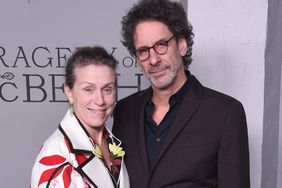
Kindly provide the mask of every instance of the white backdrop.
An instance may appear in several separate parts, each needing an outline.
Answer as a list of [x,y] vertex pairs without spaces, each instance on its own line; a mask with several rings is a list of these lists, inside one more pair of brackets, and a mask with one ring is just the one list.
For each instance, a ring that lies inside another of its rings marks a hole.
[[267,1],[255,0],[248,1],[242,0],[214,0],[210,1],[200,0],[188,0],[188,15],[194,27],[195,36],[194,59],[191,70],[205,85],[226,93],[240,100],[244,105],[247,117],[250,151],[251,173],[251,184],[252,188],[259,188],[261,183],[261,162],[263,123],[264,80],[264,57],[266,30],[267,12]]
[[[113,0],[83,0],[79,1],[69,0],[1,0],[0,9],[0,19],[1,23],[0,38],[0,143],[1,152],[0,160],[3,164],[0,173],[0,187],[29,187],[30,174],[34,160],[43,141],[56,129],[68,106],[62,90],[64,63],[66,58],[75,47],[89,45],[102,45],[110,52],[114,51],[114,55],[119,61],[119,99],[136,91],[148,87],[148,81],[140,73],[133,58],[132,59],[120,42],[120,19],[136,0],[117,1]],[[261,167],[261,155],[263,104],[264,63],[264,50],[266,30],[266,17],[267,5],[265,1],[253,0],[249,1],[237,0],[214,0],[210,1],[196,0],[183,1],[188,6],[188,18],[194,26],[195,42],[193,53],[194,60],[190,69],[205,85],[233,96],[242,102],[247,114],[251,156],[251,179],[252,187],[256,188],[260,187]]]

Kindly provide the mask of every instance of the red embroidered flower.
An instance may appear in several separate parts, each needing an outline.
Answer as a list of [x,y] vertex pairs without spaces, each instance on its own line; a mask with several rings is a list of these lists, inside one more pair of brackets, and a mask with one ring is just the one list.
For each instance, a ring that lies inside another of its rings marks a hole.
[[47,156],[40,159],[39,163],[40,163],[46,166],[55,166],[55,167],[48,169],[44,171],[43,172],[40,177],[38,185],[39,186],[43,183],[49,181],[52,176],[53,180],[55,178],[61,174],[63,172],[62,178],[63,176],[64,187],[69,187],[71,181],[70,176],[71,173],[73,169],[71,165],[67,165],[66,167],[58,169],[59,166],[65,162],[66,162],[66,158],[62,157],[64,156],[56,155],[50,155],[52,156]]

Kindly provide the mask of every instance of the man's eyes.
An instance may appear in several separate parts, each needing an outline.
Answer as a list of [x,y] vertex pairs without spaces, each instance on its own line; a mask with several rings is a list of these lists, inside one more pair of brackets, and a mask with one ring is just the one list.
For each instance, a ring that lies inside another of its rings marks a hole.
[[142,53],[146,53],[148,50],[148,48],[141,48],[137,50],[137,53],[141,54]]
[[167,44],[167,42],[165,41],[159,41],[159,42],[154,45],[157,46],[166,46]]

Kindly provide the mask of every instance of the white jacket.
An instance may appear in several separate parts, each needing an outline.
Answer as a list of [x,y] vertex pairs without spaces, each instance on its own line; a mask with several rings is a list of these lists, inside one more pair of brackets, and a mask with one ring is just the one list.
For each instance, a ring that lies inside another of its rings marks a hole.
[[129,179],[122,155],[118,155],[115,151],[120,150],[121,143],[107,128],[108,136],[107,140],[109,145],[114,147],[118,150],[110,151],[112,156],[114,156],[113,161],[115,170],[113,175],[106,167],[98,155],[94,155],[94,148],[86,132],[70,109],[69,109],[58,128],[44,143],[33,167],[31,179],[31,188],[41,188],[46,187],[51,188],[84,188],[88,187],[109,188],[113,188],[117,187],[124,188],[129,188]]

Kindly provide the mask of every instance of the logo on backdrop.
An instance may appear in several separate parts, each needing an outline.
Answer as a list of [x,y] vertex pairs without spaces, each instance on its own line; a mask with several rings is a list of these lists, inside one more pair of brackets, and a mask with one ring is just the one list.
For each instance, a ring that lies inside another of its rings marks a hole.
[[[66,62],[68,56],[72,53],[73,49],[66,47],[54,47],[54,48],[43,46],[38,46],[32,49],[26,49],[22,46],[19,46],[12,50],[11,50],[0,45],[0,101],[9,102],[25,102],[29,103],[52,102],[67,102],[67,100],[63,90],[65,62]],[[136,91],[141,91],[141,79],[143,74],[137,72],[132,75],[136,81],[133,85],[118,85],[118,89],[128,89]],[[138,67],[134,57],[126,56],[119,59],[119,67],[132,69]],[[119,51],[117,47],[113,47],[110,49],[112,54],[116,56]],[[123,76],[118,72],[118,80]]]

